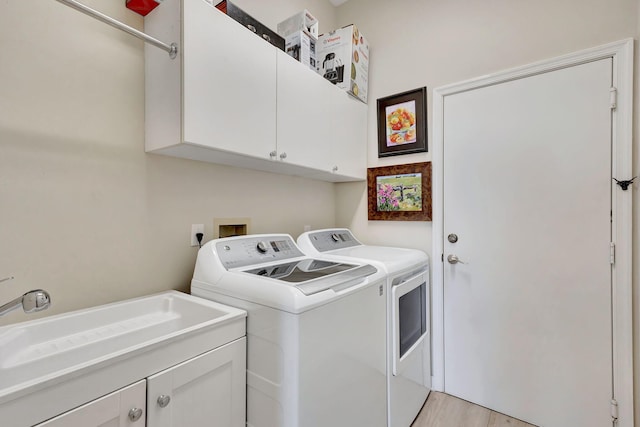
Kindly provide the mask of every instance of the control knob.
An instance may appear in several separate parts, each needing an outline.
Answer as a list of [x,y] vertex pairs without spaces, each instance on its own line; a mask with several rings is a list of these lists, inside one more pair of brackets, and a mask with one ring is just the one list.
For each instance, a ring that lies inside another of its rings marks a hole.
[[256,248],[259,253],[266,253],[268,249],[268,246],[266,242],[262,241],[261,241],[257,243]]
[[340,238],[338,234],[337,233],[333,233],[332,232],[331,237],[334,242],[339,242],[340,240]]

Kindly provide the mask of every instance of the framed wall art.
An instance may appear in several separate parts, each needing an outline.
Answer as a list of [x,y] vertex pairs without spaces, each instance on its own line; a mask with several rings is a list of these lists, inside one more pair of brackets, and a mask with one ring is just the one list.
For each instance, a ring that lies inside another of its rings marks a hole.
[[427,152],[426,87],[417,89],[378,99],[377,104],[378,136],[378,157],[382,157],[423,152]]
[[368,220],[423,221],[432,221],[432,208],[431,201],[432,197],[431,180],[431,161],[419,163],[371,168],[367,169],[368,193]]

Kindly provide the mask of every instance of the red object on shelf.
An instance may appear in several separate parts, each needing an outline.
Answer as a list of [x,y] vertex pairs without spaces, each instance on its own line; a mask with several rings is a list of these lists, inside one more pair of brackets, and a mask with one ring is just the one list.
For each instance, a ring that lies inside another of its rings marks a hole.
[[146,16],[150,12],[159,5],[159,2],[154,0],[126,0],[126,7],[142,15],[142,16]]
[[223,0],[215,6],[217,8],[223,12],[223,13],[227,14],[227,1],[225,0]]

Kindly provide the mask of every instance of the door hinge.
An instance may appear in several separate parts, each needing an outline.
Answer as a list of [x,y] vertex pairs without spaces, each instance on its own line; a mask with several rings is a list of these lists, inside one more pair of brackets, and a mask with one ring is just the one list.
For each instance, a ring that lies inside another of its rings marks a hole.
[[612,399],[610,403],[611,403],[611,417],[612,417],[614,421],[618,419],[618,404],[616,400],[614,399]]
[[614,110],[617,108],[617,88],[613,87],[611,88],[610,89],[610,108]]
[[614,265],[613,264],[615,263],[615,244],[614,242],[610,242],[610,264]]

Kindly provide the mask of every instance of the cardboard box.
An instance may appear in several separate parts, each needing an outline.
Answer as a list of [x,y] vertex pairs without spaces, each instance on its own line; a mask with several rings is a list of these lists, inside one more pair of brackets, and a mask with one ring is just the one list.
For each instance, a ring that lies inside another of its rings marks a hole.
[[284,38],[242,10],[235,4],[227,0],[223,0],[215,5],[216,8],[248,29],[266,41],[284,51],[285,45]]
[[286,38],[286,37],[299,31],[305,31],[317,40],[319,27],[319,21],[306,10],[304,10],[292,16],[277,25],[277,33],[281,36]]
[[305,31],[298,31],[285,37],[285,52],[311,69],[316,72],[318,72],[316,58],[316,39]]
[[325,78],[367,104],[369,56],[369,46],[367,41],[354,24],[319,36],[316,46],[316,54],[318,65],[318,72]]

